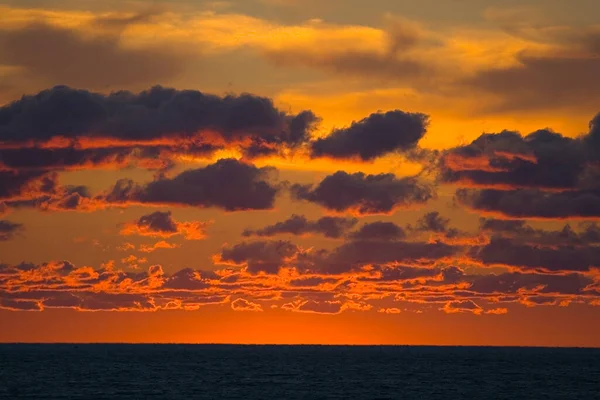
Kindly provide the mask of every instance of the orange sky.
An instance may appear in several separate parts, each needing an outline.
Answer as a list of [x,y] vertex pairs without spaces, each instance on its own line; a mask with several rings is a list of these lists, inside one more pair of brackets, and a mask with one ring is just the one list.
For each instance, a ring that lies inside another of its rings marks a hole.
[[88,9],[73,0],[0,1],[0,325],[0,342],[156,342],[600,346],[600,177],[599,26],[591,16],[600,6],[592,0],[460,1],[353,1],[310,2],[255,0],[142,2],[101,0]]

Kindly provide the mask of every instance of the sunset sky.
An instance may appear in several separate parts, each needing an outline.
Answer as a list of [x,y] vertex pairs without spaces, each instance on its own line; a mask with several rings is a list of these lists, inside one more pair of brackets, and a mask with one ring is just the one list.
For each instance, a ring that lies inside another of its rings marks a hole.
[[386,344],[600,346],[600,3],[596,0],[169,0],[3,0],[0,5],[0,341]]

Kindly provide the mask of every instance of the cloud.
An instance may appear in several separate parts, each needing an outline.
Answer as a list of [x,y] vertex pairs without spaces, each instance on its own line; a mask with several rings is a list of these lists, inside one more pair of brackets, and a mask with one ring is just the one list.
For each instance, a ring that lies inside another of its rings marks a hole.
[[204,223],[196,221],[192,222],[179,222],[173,219],[171,211],[165,212],[157,211],[150,214],[144,215],[135,221],[124,224],[120,232],[123,235],[136,235],[154,237],[168,238],[175,235],[183,235],[188,240],[199,240],[205,238],[206,234],[205,230],[208,223]]
[[299,252],[299,248],[295,245],[288,241],[280,241],[265,241],[243,242],[230,247],[223,248],[218,258],[218,263],[229,263],[240,266],[245,266],[248,272],[254,274],[262,272],[269,274],[275,274],[289,261]]
[[590,121],[588,133],[575,138],[566,137],[549,129],[539,130],[523,137],[517,132],[504,131],[498,134],[484,134],[468,145],[454,148],[442,155],[440,166],[440,182],[456,184],[463,187],[456,192],[455,200],[460,204],[479,211],[499,214],[512,218],[597,218],[600,214],[598,206],[600,170],[598,164],[600,157],[599,136],[600,114]]
[[483,309],[478,305],[474,302],[470,300],[462,300],[460,301],[453,301],[447,302],[441,310],[445,312],[450,314],[457,313],[472,313],[476,315],[479,315],[483,313]]
[[334,174],[328,176],[315,187],[296,184],[291,187],[292,193],[295,198],[319,204],[327,209],[339,212],[351,211],[360,214],[384,214],[392,212],[395,208],[406,207],[413,205],[420,205],[435,197],[434,189],[426,184],[421,182],[416,177],[397,178],[392,174],[367,175],[360,173],[349,174],[343,171],[339,171]]
[[441,216],[438,211],[432,211],[425,214],[417,220],[415,225],[408,224],[406,228],[412,235],[418,235],[422,233],[429,233],[429,241],[439,241],[450,244],[461,245],[474,245],[486,240],[485,236],[480,234],[473,234],[450,226],[450,219]]
[[218,264],[246,267],[248,272],[254,274],[262,272],[269,274],[277,274],[284,268],[292,268],[303,274],[315,274],[334,275],[361,271],[366,269],[376,270],[375,265],[398,264],[417,265],[429,265],[456,256],[463,251],[464,247],[438,242],[403,241],[402,229],[390,223],[377,222],[372,224],[366,224],[365,228],[348,235],[348,241],[332,249],[301,248],[289,241],[277,240],[242,242],[232,246],[225,246],[220,253],[214,256],[214,260]]
[[328,252],[318,252],[313,255],[309,254],[306,263],[309,269],[322,273],[333,274],[359,270],[368,265],[378,264],[403,263],[410,264],[433,262],[456,255],[461,251],[461,247],[444,244],[440,242],[434,243],[380,240],[353,240],[343,244]]
[[[297,43],[291,42],[284,46],[271,46],[264,48],[262,52],[266,59],[278,67],[308,67],[322,70],[336,75],[406,82],[434,73],[435,69],[432,64],[422,60],[418,53],[419,49],[432,47],[432,43],[425,38],[425,33],[414,24],[395,18],[389,18],[386,31],[367,29],[362,38],[355,34],[364,27],[352,26],[341,29],[319,24],[310,31],[310,40]],[[373,38],[365,44],[365,38]],[[342,36],[345,32],[348,37]]]
[[379,314],[380,313],[389,314],[400,314],[402,311],[398,308],[392,307],[394,308],[382,308],[378,309]]
[[[494,105],[488,107],[488,111],[500,112],[530,110],[546,110],[558,108],[567,108],[576,104],[580,107],[585,106],[596,105],[596,94],[600,88],[600,82],[597,78],[596,72],[600,67],[600,60],[597,56],[597,41],[600,34],[594,34],[584,41],[580,39],[564,46],[556,46],[545,54],[536,54],[524,51],[516,55],[516,64],[508,67],[498,67],[481,70],[473,76],[464,80],[464,84],[475,92],[483,92],[492,94],[499,99]],[[583,51],[575,51],[578,46],[583,47]]]
[[[109,267],[98,269],[87,267],[77,267],[67,261],[35,265],[25,263],[13,266],[0,265],[0,285],[3,295],[0,299],[0,307],[16,310],[15,306],[19,305],[21,309],[71,308],[81,311],[149,311],[177,309],[194,310],[203,305],[222,303],[227,301],[227,296],[205,290],[209,285],[190,287],[185,291],[172,290],[177,274],[167,275],[159,265],[150,266],[146,271],[123,271]],[[198,278],[205,273],[197,272]]]
[[376,113],[358,122],[354,122],[348,127],[335,130],[327,137],[317,139],[311,143],[312,157],[318,157],[325,156],[333,158],[359,158],[364,161],[368,161],[392,152],[401,152],[413,149],[425,134],[429,118],[425,114],[409,113],[398,110],[383,113]]
[[0,242],[5,241],[11,240],[17,233],[23,230],[23,225],[6,220],[0,220]]
[[[24,148],[2,148],[0,143],[0,167],[9,170],[69,170],[103,168],[124,168],[132,166],[137,166],[149,169],[166,169],[172,166],[172,162],[168,157],[176,155],[174,150],[162,146],[138,148],[115,143],[116,147],[81,149],[75,147],[55,148],[38,148],[30,147],[26,144]],[[199,155],[208,155],[215,149],[211,148],[204,153]]]
[[55,171],[50,173],[38,171],[0,171],[0,215],[7,214],[13,210],[24,208],[36,208],[42,211],[91,211],[106,208],[106,204],[100,199],[92,197],[87,187],[83,186],[59,185],[58,175]]
[[[419,281],[432,280],[441,277],[449,282],[456,283],[449,278],[451,273],[449,269],[443,270],[438,268],[422,267],[415,267],[391,264],[387,266],[377,266],[372,269],[375,273],[374,277],[363,278],[366,280],[373,280],[379,282],[404,282],[417,280]],[[463,272],[458,269],[460,278],[463,276]]]
[[532,218],[555,219],[578,218],[588,219],[600,217],[600,191],[596,190],[584,191],[547,192],[535,189],[522,189],[505,191],[490,189],[479,190],[459,189],[455,195],[455,199],[459,204],[478,211],[500,214],[509,218]]
[[[427,265],[457,255],[462,251],[462,247],[450,245],[440,242],[433,243],[406,241],[400,241],[401,237],[392,237],[389,232],[382,232],[377,223],[367,230],[375,226],[374,232],[360,233],[360,239],[351,235],[350,240],[330,250],[309,248],[305,250],[289,241],[277,240],[243,242],[230,246],[226,246],[214,257],[215,263],[246,268],[249,273],[254,274],[260,273],[277,274],[284,268],[292,268],[303,274],[316,274],[333,275],[361,271],[366,267],[381,264],[423,264]],[[394,229],[395,235],[399,233]]]
[[484,134],[468,145],[455,148],[449,151],[443,156],[441,177],[443,181],[461,185],[501,189],[534,188],[557,190],[562,189],[571,189],[595,183],[586,181],[586,175],[594,172],[591,163],[599,158],[600,152],[586,143],[592,137],[591,133],[583,137],[573,139],[547,129],[543,129],[521,137],[519,133],[506,131],[496,134]]
[[288,283],[294,287],[314,287],[322,285],[330,284],[334,284],[338,282],[338,278],[334,277],[328,277],[315,275],[313,276],[309,275],[307,276],[303,276],[292,280]]
[[533,245],[525,245],[510,239],[498,238],[492,238],[488,244],[479,248],[475,247],[470,250],[470,256],[474,259],[489,265],[499,264],[527,269],[539,270],[551,272],[566,271],[588,271],[594,267],[600,267],[600,247],[592,246],[585,247],[561,246],[546,247]]
[[[59,82],[65,84],[88,88],[103,89],[107,87],[115,87],[154,84],[158,82],[170,80],[178,76],[183,71],[185,63],[198,56],[192,51],[184,51],[174,46],[159,46],[129,47],[123,46],[118,32],[103,32],[97,29],[92,36],[80,30],[41,23],[35,23],[23,27],[0,30],[0,64],[8,65],[19,69],[26,78],[43,84]],[[128,26],[138,21],[134,19],[120,22]]]
[[554,230],[549,230],[535,229],[524,220],[509,220],[482,218],[480,220],[480,231],[485,232],[494,236],[515,239],[522,243],[546,245],[546,246],[561,245],[586,246],[589,245],[600,244],[600,227],[597,223],[591,222],[584,222],[579,224],[579,231],[575,231],[570,224],[565,224],[562,229]]
[[243,236],[253,236],[270,237],[279,234],[291,234],[299,236],[312,233],[321,234],[329,238],[340,238],[346,231],[354,226],[359,221],[354,218],[330,217],[322,217],[315,221],[310,221],[304,216],[293,214],[290,218],[284,221],[255,230],[249,229],[244,230]]
[[[600,292],[595,278],[580,273],[554,274],[509,272],[497,274],[468,274],[456,267],[415,267],[394,263],[360,271],[325,274],[305,273],[299,270],[281,269],[279,274],[255,274],[243,269],[199,270],[187,268],[172,272],[166,271],[159,265],[152,265],[145,270],[119,269],[112,263],[107,263],[99,268],[75,265],[67,261],[40,263],[0,264],[0,308],[16,311],[67,308],[83,311],[134,311],[183,310],[192,311],[206,305],[231,303],[231,309],[264,309],[266,313],[273,306],[296,312],[336,314],[346,311],[372,311],[397,307],[398,302],[411,303],[419,310],[442,304],[451,312],[459,312],[499,314],[505,312],[499,305],[533,306],[547,304],[565,304],[569,302],[592,303],[600,297]],[[264,250],[250,249],[237,249],[244,259],[248,254],[269,253]]]
[[490,309],[485,311],[485,314],[502,315],[509,313],[507,308],[496,308],[494,309]]
[[441,216],[437,211],[427,213],[417,221],[417,225],[413,228],[418,231],[427,232],[443,233],[448,231],[448,227],[450,220]]
[[509,272],[497,274],[491,274],[468,276],[462,276],[461,280],[470,283],[469,290],[478,294],[507,295],[525,293],[543,295],[579,295],[586,294],[587,290],[594,281],[587,276],[577,273],[572,272],[563,274],[550,274],[536,273],[532,270],[525,272]]
[[193,291],[207,289],[211,287],[210,281],[216,277],[212,271],[200,271],[189,268],[185,268],[171,274],[164,282],[164,288],[168,289]]
[[485,232],[498,233],[502,233],[527,234],[534,231],[531,226],[527,225],[527,221],[523,220],[511,220],[488,218],[480,218],[480,225],[479,229]]
[[246,157],[273,155],[294,148],[308,141],[317,118],[311,111],[303,111],[295,115],[290,115],[278,110],[270,99],[247,94],[221,97],[192,90],[178,90],[156,86],[148,90],[136,93],[117,91],[107,95],[63,86],[56,86],[33,95],[29,95],[0,108],[0,148],[4,165],[10,168],[69,168],[111,164],[126,165],[128,161],[144,162],[157,168],[168,162],[164,158],[171,159],[180,154],[206,156],[224,148],[240,150]]
[[251,302],[242,298],[239,298],[231,302],[231,308],[235,311],[243,311],[258,312],[262,312],[263,310],[261,305],[253,302]]
[[139,268],[141,264],[143,264],[147,263],[147,259],[142,257],[141,258],[134,255],[130,255],[130,256],[122,258],[121,261],[122,263],[127,265],[129,267],[135,269]]
[[454,301],[447,302],[441,310],[448,314],[465,313],[471,313],[475,315],[489,314],[496,315],[503,315],[508,313],[508,309],[504,308],[496,308],[484,310],[483,308],[471,300],[460,300]]
[[58,173],[54,172],[26,171],[0,171],[0,182],[4,181],[5,187],[0,189],[0,196],[5,212],[10,209],[31,208],[36,208],[43,211],[93,211],[106,208],[107,204],[101,199],[92,196],[88,188],[84,186],[60,185]]
[[339,314],[347,310],[366,311],[372,308],[370,305],[349,300],[345,302],[339,301],[323,301],[319,302],[312,300],[299,300],[292,302],[281,305],[281,308],[288,311],[304,313],[323,314]]
[[364,241],[373,240],[385,241],[390,240],[399,240],[405,238],[406,234],[404,230],[393,222],[386,222],[379,221],[365,224],[358,230],[349,234],[349,237],[354,240]]
[[166,241],[162,240],[158,242],[157,242],[152,245],[141,245],[138,250],[142,252],[149,253],[153,252],[160,249],[172,249],[179,248],[180,246],[176,244],[166,242]]
[[0,169],[0,200],[4,200],[16,198],[26,197],[29,192],[49,192],[53,190],[54,180],[43,172],[31,171],[8,171]]
[[440,166],[440,182],[457,184],[461,188],[456,192],[455,199],[461,205],[483,212],[500,214],[510,218],[596,218],[600,216],[599,202],[600,154],[599,139],[600,114],[592,119],[588,133],[575,138],[566,137],[549,129],[539,130],[523,137],[517,132],[504,131],[498,134],[484,134],[468,145],[454,148],[442,155]]
[[140,204],[171,205],[220,208],[229,211],[256,210],[265,210],[273,208],[275,197],[280,189],[278,185],[271,183],[271,176],[276,170],[271,167],[264,167],[260,168],[234,159],[222,159],[203,168],[184,171],[173,178],[161,177],[149,183],[141,185],[129,180],[119,180],[115,185],[104,197],[105,202],[116,204],[125,204],[129,203]]

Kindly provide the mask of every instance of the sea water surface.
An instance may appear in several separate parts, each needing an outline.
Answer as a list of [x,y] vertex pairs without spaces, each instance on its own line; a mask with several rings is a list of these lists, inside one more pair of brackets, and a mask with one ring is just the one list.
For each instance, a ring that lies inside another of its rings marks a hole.
[[159,345],[61,344],[45,345],[8,344],[0,346],[0,399],[91,399],[96,400],[111,399],[357,399],[512,399],[600,399],[600,349],[498,348],[474,347],[314,346]]

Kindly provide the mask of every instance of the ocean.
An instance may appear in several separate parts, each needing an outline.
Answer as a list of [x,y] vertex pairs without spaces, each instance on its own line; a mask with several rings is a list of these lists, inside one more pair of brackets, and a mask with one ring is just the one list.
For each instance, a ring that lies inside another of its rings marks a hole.
[[0,399],[90,399],[94,400],[143,399],[344,399],[352,400],[371,399],[511,399],[600,399],[600,349],[374,346],[257,346],[211,345],[45,344],[0,344]]

